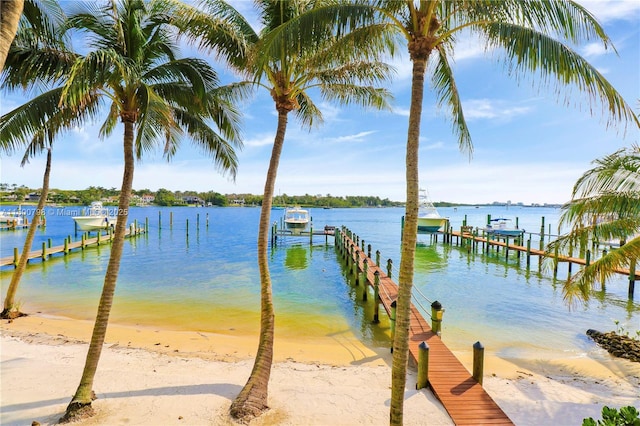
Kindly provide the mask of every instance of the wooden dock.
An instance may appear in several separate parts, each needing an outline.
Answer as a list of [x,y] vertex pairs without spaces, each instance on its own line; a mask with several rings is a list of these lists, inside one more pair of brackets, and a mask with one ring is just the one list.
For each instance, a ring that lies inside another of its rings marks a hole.
[[[441,402],[456,425],[514,425],[510,419],[478,382],[447,347],[429,325],[417,308],[412,303],[411,310],[409,346],[411,363],[418,365],[420,343],[425,342],[429,345],[428,384],[434,394]],[[398,285],[376,264],[380,261],[374,261],[343,231],[336,230],[336,246],[340,249],[343,256],[355,269],[355,273],[362,278],[363,284],[375,288],[375,283],[378,283],[379,300],[391,319],[393,314],[392,304],[398,296]]]
[[[588,265],[589,261],[588,259],[564,255],[560,254],[556,255],[548,253],[540,249],[531,248],[529,242],[526,247],[515,243],[515,238],[506,239],[508,238],[497,239],[489,238],[475,234],[469,230],[461,229],[461,231],[449,231],[450,236],[456,238],[456,245],[460,241],[470,241],[475,248],[480,244],[488,250],[492,246],[505,249],[505,256],[508,256],[509,251],[513,251],[519,254],[526,254],[528,265],[530,256],[538,256],[540,261],[546,256],[560,263],[569,263],[569,272],[571,272],[571,265],[574,264],[584,266]],[[640,275],[636,275],[629,269],[619,268],[615,268],[613,272],[628,276],[630,281],[635,281],[640,280]],[[511,239],[514,243],[508,242]]]
[[[61,254],[67,255],[78,249],[83,249],[87,247],[96,246],[109,243],[113,240],[113,233],[108,233],[104,234],[98,234],[94,237],[90,238],[83,237],[81,240],[74,241],[66,240],[62,245],[52,246],[43,242],[41,249],[29,251],[28,260],[30,262],[37,259],[45,261],[52,255]],[[19,259],[19,255],[16,248],[14,251],[14,255],[0,258],[0,267],[11,266],[16,266]],[[145,232],[143,228],[135,228],[132,226],[127,229],[125,236],[128,237],[136,236]]]

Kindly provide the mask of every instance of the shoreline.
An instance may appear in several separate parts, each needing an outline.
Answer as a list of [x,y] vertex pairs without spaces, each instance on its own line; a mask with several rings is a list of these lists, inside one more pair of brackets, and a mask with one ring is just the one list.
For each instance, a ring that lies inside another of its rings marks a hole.
[[[158,327],[141,327],[110,324],[94,387],[99,399],[93,404],[99,415],[80,424],[188,424],[229,425],[228,407],[248,378],[257,344],[257,336],[232,336],[209,333],[164,330]],[[279,339],[276,334],[273,371],[269,389],[271,410],[251,425],[384,424],[388,418],[391,355],[387,348],[369,348],[346,332],[342,335],[312,339]],[[587,417],[600,418],[603,404],[615,407],[637,404],[640,384],[640,364],[612,358],[610,363],[585,357],[548,360],[508,360],[486,353],[484,387],[517,425],[580,424]],[[26,424],[36,420],[44,425],[57,420],[70,400],[81,374],[93,322],[35,314],[0,324],[2,367],[2,424]],[[429,390],[415,391],[415,371],[409,371],[405,408],[405,425],[424,424],[424,416],[429,416],[431,424],[452,424],[445,411]],[[456,355],[467,368],[471,367],[472,353],[456,351]],[[156,377],[163,370],[167,376]]]

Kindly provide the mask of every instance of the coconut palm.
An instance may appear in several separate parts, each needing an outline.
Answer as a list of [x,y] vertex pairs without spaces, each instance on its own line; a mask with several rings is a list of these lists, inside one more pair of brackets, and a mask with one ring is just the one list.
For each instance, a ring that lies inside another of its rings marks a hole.
[[425,76],[430,80],[440,105],[445,107],[452,121],[460,149],[472,155],[472,144],[451,65],[456,39],[468,33],[475,35],[497,54],[502,54],[511,74],[518,77],[534,72],[541,76],[544,84],[555,84],[557,88],[571,86],[587,94],[590,102],[601,101],[610,122],[631,121],[634,126],[640,124],[625,101],[598,71],[569,46],[594,38],[606,47],[612,47],[609,39],[594,17],[583,7],[571,1],[557,1],[549,2],[510,0],[499,1],[437,0],[380,0],[372,2],[382,22],[386,22],[407,42],[409,57],[413,64],[411,97],[406,152],[406,209],[402,240],[395,338],[393,343],[392,390],[390,409],[390,424],[402,424],[402,417],[408,355],[408,341],[417,226],[419,179],[418,156]]
[[26,315],[17,309],[15,299],[20,281],[26,267],[34,238],[48,195],[53,141],[61,132],[81,123],[88,117],[94,115],[96,111],[98,98],[94,95],[80,110],[72,110],[68,108],[53,109],[44,117],[34,117],[60,98],[61,89],[58,88],[37,97],[27,103],[0,117],[0,150],[10,153],[18,147],[26,144],[27,148],[21,162],[22,167],[28,163],[29,159],[44,151],[47,156],[42,187],[38,204],[27,233],[20,257],[11,278],[0,317],[5,318],[14,318]]
[[210,47],[210,40],[219,40],[223,33],[224,45],[216,44],[215,51],[257,85],[268,90],[274,101],[278,119],[262,200],[258,240],[258,262],[261,286],[261,325],[258,349],[253,369],[246,384],[231,405],[230,412],[233,417],[247,421],[267,410],[268,383],[273,359],[274,317],[271,281],[267,257],[270,216],[277,172],[290,113],[294,113],[304,127],[311,129],[314,124],[322,123],[322,113],[312,99],[314,95],[342,104],[355,103],[366,107],[387,108],[388,91],[373,86],[387,79],[390,69],[386,65],[370,59],[382,50],[380,45],[388,40],[364,39],[364,33],[343,31],[349,26],[349,15],[339,8],[346,6],[335,1],[283,0],[259,0],[254,2],[263,27],[259,35],[254,31],[244,17],[224,2],[213,0],[203,2],[208,17],[195,13],[188,17],[190,35],[205,47]]
[[[29,0],[25,4],[24,12],[19,29],[8,55],[4,70],[2,87],[11,90],[21,88],[27,89],[39,82],[54,86],[62,70],[70,68],[73,55],[67,50],[65,38],[61,36],[57,30],[63,21],[64,13],[57,3],[39,3]],[[96,102],[89,102],[80,110],[72,110],[68,108],[56,108],[62,91],[58,88],[41,94],[28,103],[0,117],[0,150],[9,154],[26,145],[26,151],[22,161],[22,167],[34,156],[43,151],[48,152],[41,196],[36,212],[41,213],[47,197],[51,158],[51,144],[57,133],[82,121],[82,118],[95,112]],[[4,302],[4,307],[0,317],[5,318],[15,318],[23,314],[16,309],[15,300],[19,283],[24,271],[40,217],[36,214],[27,233],[22,253],[11,279]]]
[[[134,160],[161,143],[164,154],[169,160],[178,149],[182,136],[187,136],[211,158],[218,169],[235,177],[237,162],[234,147],[240,146],[238,135],[238,113],[233,106],[235,91],[219,86],[216,73],[206,62],[197,59],[176,57],[176,34],[171,18],[181,4],[168,0],[122,0],[108,3],[74,5],[76,11],[68,17],[65,30],[87,33],[85,54],[76,54],[72,67],[64,77],[59,99],[52,107],[80,110],[92,101],[94,95],[109,103],[106,118],[99,133],[103,137],[111,135],[119,121],[124,125],[123,143],[124,169],[118,207],[118,218],[95,323],[84,369],[78,388],[61,421],[67,421],[92,413],[93,382],[105,337],[122,255],[134,169]],[[212,127],[210,123],[214,123],[220,131]]]
[[604,282],[614,275],[616,269],[629,268],[637,264],[640,254],[640,146],[634,145],[628,148],[621,149],[603,158],[594,161],[595,167],[587,171],[574,185],[571,201],[563,206],[559,227],[569,226],[569,232],[548,245],[546,250],[548,254],[563,253],[575,247],[587,248],[593,244],[614,240],[622,242],[621,247],[611,251],[582,269],[567,280],[563,289],[565,299],[571,304],[588,300],[596,282]]

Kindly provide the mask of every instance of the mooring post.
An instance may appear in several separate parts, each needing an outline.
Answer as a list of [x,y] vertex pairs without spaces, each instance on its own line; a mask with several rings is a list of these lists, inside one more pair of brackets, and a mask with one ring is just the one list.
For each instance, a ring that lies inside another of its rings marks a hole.
[[162,229],[161,212],[162,211],[158,211],[158,227],[160,231]]
[[628,295],[629,299],[633,300],[634,296],[635,284],[635,278],[636,261],[635,259],[630,262],[629,277],[629,284]]
[[392,278],[392,259],[388,259],[387,262],[387,276],[390,278]]
[[418,368],[416,388],[418,390],[426,387],[428,382],[428,375],[429,353],[429,345],[424,341],[418,345],[419,350],[418,359]]
[[367,279],[368,269],[368,262],[367,258],[363,258],[363,269],[362,274],[363,280],[362,278],[363,288],[363,296],[362,300],[365,302],[367,301],[368,293]]
[[170,228],[172,228],[173,220],[173,213],[174,212],[170,211]]
[[[374,272],[374,311],[373,322],[377,324],[378,322],[379,324],[379,286],[380,280],[379,271],[377,270],[375,271]],[[17,247],[16,250],[17,252]]]
[[483,383],[483,375],[484,353],[484,347],[478,340],[473,346],[473,377],[481,386]]
[[444,310],[441,303],[436,300],[431,305],[431,317],[432,323],[431,328],[434,333],[439,336],[441,335],[441,326]]
[[380,252],[378,249],[376,252],[376,266],[380,267]]
[[372,248],[371,244],[368,244],[367,249],[367,257],[370,258],[371,258],[371,252]]
[[99,246],[100,244],[101,236],[101,232],[99,231],[97,232],[97,236],[96,245]]
[[206,216],[206,227],[208,230],[209,224],[209,214],[207,211]]
[[200,220],[199,222],[200,217],[199,213],[197,213],[196,218],[196,231],[199,231],[199,226]]
[[311,224],[310,228],[309,237],[309,244],[312,245],[313,243],[313,227]]
[[189,234],[189,220],[187,217],[186,222],[186,236],[188,240]]
[[41,256],[43,261],[46,261],[47,257],[46,244],[47,243],[43,241],[42,244],[42,254]]
[[16,247],[14,247],[13,251],[13,255],[14,259],[13,264],[15,266],[17,266],[19,261],[19,255],[18,248]]
[[359,254],[360,252],[359,247],[355,249],[355,254],[353,268],[353,272],[355,281],[355,285],[358,286],[359,282]]
[[390,306],[391,310],[390,315],[390,322],[391,340],[392,344],[391,349],[392,354],[393,352],[393,344],[395,336],[396,314],[397,303],[395,299],[391,304]]
[[69,239],[66,239],[65,237],[64,243],[64,247],[63,251],[65,255],[69,253]]
[[526,250],[526,261],[527,269],[530,265],[530,261],[531,247],[531,235],[527,241]]

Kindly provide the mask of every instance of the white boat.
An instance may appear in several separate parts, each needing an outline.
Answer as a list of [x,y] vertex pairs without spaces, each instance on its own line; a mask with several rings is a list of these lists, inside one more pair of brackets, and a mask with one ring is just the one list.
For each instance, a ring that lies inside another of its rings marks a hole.
[[0,224],[7,224],[13,226],[23,225],[25,216],[25,214],[19,206],[17,210],[9,211],[0,211]]
[[440,216],[438,211],[430,200],[425,189],[420,189],[419,198],[418,225],[418,233],[434,233],[439,231],[445,223],[447,219]]
[[309,210],[303,209],[299,207],[293,207],[291,208],[286,208],[284,215],[284,222],[286,229],[294,234],[299,234],[309,226],[310,220],[310,215]]
[[94,201],[91,204],[87,213],[80,216],[72,217],[81,231],[90,231],[110,228],[114,228],[117,221],[117,216],[110,214],[109,209],[103,206],[102,202]]
[[511,220],[506,218],[496,218],[490,220],[489,224],[484,229],[487,234],[502,236],[517,237],[522,235],[525,231],[524,229],[520,229],[513,227],[510,223]]

